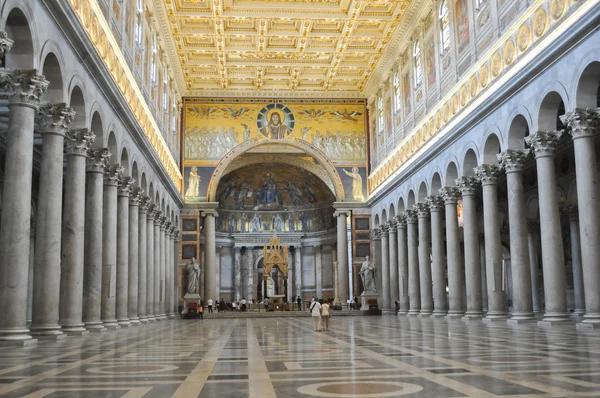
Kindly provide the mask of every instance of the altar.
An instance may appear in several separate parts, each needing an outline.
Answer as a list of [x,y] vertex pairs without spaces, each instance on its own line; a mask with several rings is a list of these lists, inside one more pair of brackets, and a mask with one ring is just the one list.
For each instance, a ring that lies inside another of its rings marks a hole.
[[[263,280],[264,298],[268,297],[270,301],[269,306],[269,311],[284,311],[286,307],[286,303],[285,303],[288,291],[288,247],[282,246],[280,240],[275,233],[270,241],[270,246],[264,246],[263,269]],[[274,268],[279,270],[283,275],[284,295],[274,295],[274,281],[271,274]],[[279,309],[274,309],[276,307]]]
[[286,296],[284,295],[274,295],[269,297],[269,311],[286,311],[287,309]]

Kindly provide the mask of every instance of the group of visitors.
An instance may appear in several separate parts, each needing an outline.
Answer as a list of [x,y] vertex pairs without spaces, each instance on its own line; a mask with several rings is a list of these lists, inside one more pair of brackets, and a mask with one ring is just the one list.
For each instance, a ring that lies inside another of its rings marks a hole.
[[310,307],[311,314],[315,328],[315,332],[322,331],[328,331],[329,323],[329,319],[331,316],[331,309],[329,304],[322,299],[315,299],[313,296],[309,309]]

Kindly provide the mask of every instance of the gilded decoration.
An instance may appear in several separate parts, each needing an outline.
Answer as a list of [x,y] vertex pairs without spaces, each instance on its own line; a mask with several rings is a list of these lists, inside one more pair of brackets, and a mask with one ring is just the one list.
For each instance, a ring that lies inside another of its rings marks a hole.
[[515,52],[515,45],[513,41],[512,40],[508,40],[505,45],[503,51],[504,61],[507,66],[512,64],[514,60]]
[[332,93],[336,96],[357,97],[373,74],[378,72],[376,65],[392,53],[394,34],[402,24],[409,25],[414,14],[406,15],[412,0],[385,1],[339,0],[325,2],[310,0],[293,1],[263,0],[233,1],[153,0],[158,17],[172,34],[167,41],[167,48],[181,63],[179,79],[188,96],[201,95],[228,96],[266,93],[271,96],[276,92],[289,96],[297,94],[313,97]]
[[478,92],[478,81],[476,76],[475,75],[471,77],[469,84],[469,92],[471,96],[471,98],[475,98]]
[[540,37],[545,33],[547,25],[547,15],[546,11],[542,8],[541,8],[536,11],[536,13],[534,19],[534,32],[535,36],[539,38]]
[[528,48],[530,41],[530,29],[528,25],[523,25],[519,30],[517,43],[519,51],[523,52]]
[[557,20],[561,18],[563,14],[565,9],[565,5],[566,1],[564,0],[552,0],[551,3],[550,8],[550,12],[554,20]]
[[[444,125],[450,121],[459,111],[459,97],[463,99],[462,93],[466,83],[472,96],[466,100],[465,106],[480,94],[479,90],[471,90],[471,82],[479,75],[479,84],[481,88],[485,88],[503,73],[504,63],[508,66],[512,65],[530,46],[536,45],[539,40],[543,39],[550,26],[563,16],[567,7],[575,7],[579,6],[578,2],[572,2],[568,3],[564,0],[552,0],[550,7],[551,20],[548,19],[546,11],[539,7],[545,0],[537,0],[521,18],[508,28],[505,35],[506,39],[499,41],[490,48],[491,58],[473,66],[465,79],[450,91],[450,100],[439,104],[427,114],[423,118],[430,118],[440,112],[443,120],[439,126],[436,119],[435,131],[430,132],[430,137],[446,127]],[[395,151],[406,154],[401,160],[400,168],[416,152],[415,137],[422,134],[421,127],[417,127],[407,133],[406,137]],[[383,174],[394,155],[392,152],[387,158],[382,160],[369,177],[371,190],[375,190],[388,178]],[[533,20],[533,36],[528,25],[523,25],[523,20]],[[460,0],[455,2],[455,10],[463,2]],[[517,53],[513,39],[516,38],[519,53]],[[574,17],[566,20],[570,25],[574,22]],[[551,43],[543,43],[545,47]]]

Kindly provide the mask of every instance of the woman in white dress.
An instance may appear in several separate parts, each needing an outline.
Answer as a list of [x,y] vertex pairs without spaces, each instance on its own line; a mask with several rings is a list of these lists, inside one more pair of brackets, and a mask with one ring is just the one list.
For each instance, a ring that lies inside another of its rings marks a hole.
[[191,198],[198,197],[199,183],[201,179],[201,178],[197,173],[197,167],[195,166],[191,168],[191,169],[188,180],[188,189],[187,189],[185,194],[185,198]]

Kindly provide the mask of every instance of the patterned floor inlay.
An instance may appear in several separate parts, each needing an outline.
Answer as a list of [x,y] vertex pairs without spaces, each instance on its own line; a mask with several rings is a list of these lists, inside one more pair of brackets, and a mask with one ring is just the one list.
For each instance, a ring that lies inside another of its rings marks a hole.
[[306,318],[288,318],[170,321],[66,340],[60,343],[44,341],[31,348],[3,348],[0,352],[0,397],[152,398],[175,397],[229,398],[356,397],[420,397],[424,398],[481,397],[600,397],[600,335],[597,331],[577,332],[574,326],[557,329],[542,329],[532,325],[513,326],[494,324],[452,322],[436,319],[385,316],[381,317],[333,317],[329,332],[314,332],[312,322]]

